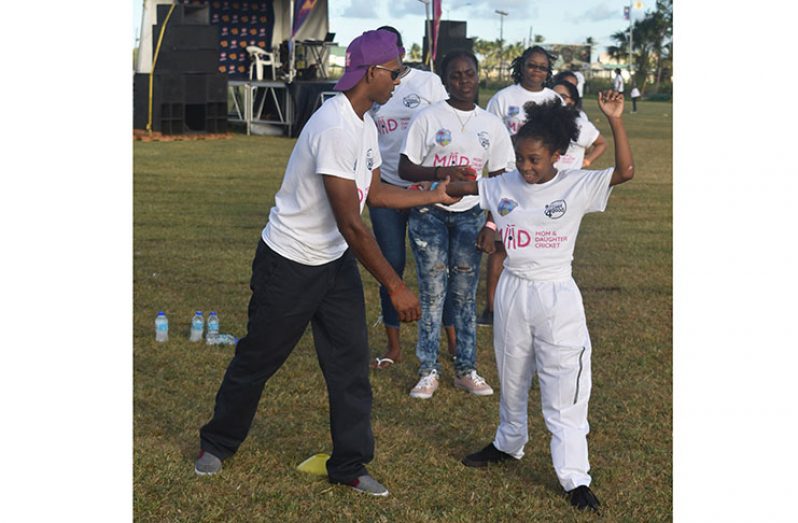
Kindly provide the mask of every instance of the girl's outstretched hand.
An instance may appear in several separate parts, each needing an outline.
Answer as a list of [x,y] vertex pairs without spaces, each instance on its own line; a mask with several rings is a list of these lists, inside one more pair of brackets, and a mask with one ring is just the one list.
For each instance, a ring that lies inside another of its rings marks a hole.
[[608,118],[617,118],[622,116],[624,105],[624,98],[623,94],[612,90],[603,91],[598,93],[598,103],[601,110]]

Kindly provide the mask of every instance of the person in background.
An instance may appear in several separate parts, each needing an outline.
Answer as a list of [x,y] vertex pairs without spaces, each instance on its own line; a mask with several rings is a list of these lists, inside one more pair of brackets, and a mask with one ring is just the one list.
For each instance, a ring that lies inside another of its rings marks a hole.
[[620,93],[624,93],[624,81],[621,72],[620,68],[615,68],[615,76],[613,79],[613,90]]
[[584,98],[584,93],[585,77],[580,71],[576,70],[572,70],[573,75],[576,77],[577,81],[577,85],[576,85],[580,98]]
[[580,100],[579,106],[580,116],[587,120],[588,118],[581,106],[581,93],[579,90],[579,82],[578,78],[574,72],[569,70],[559,72],[551,78],[550,85],[554,91],[553,86],[562,82],[567,82],[576,87]]
[[636,113],[637,111],[637,102],[641,95],[639,90],[636,84],[632,84],[632,89],[630,95],[632,102],[632,113]]
[[615,166],[602,170],[558,170],[555,166],[560,156],[577,137],[576,112],[556,100],[539,105],[527,104],[528,120],[515,137],[516,170],[499,177],[470,182],[454,182],[446,188],[453,197],[479,194],[480,205],[493,211],[509,256],[497,290],[493,341],[500,381],[499,425],[493,441],[481,450],[463,458],[462,463],[469,467],[484,467],[490,464],[522,459],[528,439],[528,400],[533,374],[538,376],[544,422],[551,435],[550,446],[553,468],[571,504],[579,509],[599,510],[600,502],[590,488],[587,435],[589,431],[588,406],[591,390],[591,344],[581,294],[572,276],[572,262],[577,235],[584,214],[605,211],[613,187],[631,180],[635,174],[632,153],[623,123],[623,94],[611,91],[599,93],[598,103],[613,132],[615,147]]
[[334,87],[341,93],[324,103],[308,121],[297,140],[286,167],[285,175],[259,240],[253,264],[246,336],[239,341],[217,394],[212,419],[200,429],[200,452],[195,462],[195,474],[210,475],[221,473],[222,461],[235,453],[248,434],[267,380],[282,366],[310,324],[319,362],[327,387],[333,450],[326,464],[329,480],[375,496],[388,496],[388,490],[370,475],[364,465],[373,459],[374,441],[371,425],[372,392],[369,382],[369,354],[363,290],[357,260],[387,289],[401,321],[415,321],[420,315],[420,303],[387,262],[361,216],[363,205],[401,207],[457,202],[441,191],[449,180],[444,179],[436,191],[412,192],[381,183],[379,167],[381,163],[376,126],[368,112],[374,103],[386,104],[399,81],[401,65],[395,34],[384,31],[366,31],[348,46],[346,71]]
[[[411,398],[430,399],[439,385],[440,365],[438,361],[439,335],[445,298],[451,297],[457,337],[454,365],[456,374],[454,380],[455,387],[479,396],[491,395],[494,389],[477,373],[476,298],[481,253],[476,248],[477,237],[485,222],[485,215],[474,196],[453,205],[429,205],[412,209],[408,225],[412,251],[416,261],[422,316],[418,326],[417,356],[420,362],[420,379],[410,392]],[[414,182],[447,179],[480,179],[485,167],[491,176],[500,174],[511,168],[514,157],[510,136],[499,117],[480,108],[475,102],[478,91],[478,65],[476,57],[470,52],[457,50],[447,54],[443,59],[439,71],[450,97],[417,113],[410,124],[400,158],[399,173],[403,179]]]
[[[527,116],[523,108],[527,102],[540,103],[559,97],[553,90],[547,87],[552,79],[552,56],[540,46],[534,46],[527,49],[511,63],[512,76],[514,84],[499,91],[488,101],[487,110],[500,117],[511,135],[515,135],[520,126],[524,124]],[[497,243],[485,252],[491,252],[488,257],[486,280],[486,307],[477,319],[478,325],[491,325],[493,321],[493,307],[495,291],[505,257],[504,249],[497,237],[491,217],[488,214],[487,226],[480,234],[480,245],[486,242]]]
[[584,115],[582,108],[582,101],[574,85],[566,81],[562,81],[553,85],[553,90],[560,96],[566,106],[580,112],[576,120],[579,131],[579,136],[569,147],[565,154],[561,155],[560,160],[554,165],[558,170],[575,169],[588,169],[594,161],[603,154],[607,147],[606,141],[601,135],[599,131]]
[[[376,124],[379,135],[379,146],[383,162],[380,169],[382,182],[397,187],[406,188],[413,183],[401,178],[398,173],[400,150],[411,119],[417,112],[449,97],[439,77],[433,73],[402,66],[401,82],[387,103],[374,105],[370,113]],[[403,277],[406,260],[406,235],[409,210],[368,206],[375,238],[384,256],[399,276]],[[385,369],[401,360],[400,337],[400,321],[386,288],[380,285],[381,313],[387,340],[387,350],[383,357],[377,357],[373,364],[376,369]],[[452,313],[447,306],[444,310],[444,324],[451,354],[455,349],[455,337]],[[405,56],[401,34],[393,26],[383,26],[377,29],[387,31],[396,35],[401,59]]]

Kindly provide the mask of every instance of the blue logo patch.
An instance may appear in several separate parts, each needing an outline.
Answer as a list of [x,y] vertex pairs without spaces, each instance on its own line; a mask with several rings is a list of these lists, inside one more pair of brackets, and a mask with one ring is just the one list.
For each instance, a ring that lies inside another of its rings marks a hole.
[[452,141],[451,135],[451,131],[447,129],[441,129],[436,132],[435,137],[435,141],[440,145],[445,147],[447,145]]
[[520,107],[518,106],[509,106],[508,109],[508,115],[511,116],[515,116],[519,114],[520,112]]
[[483,131],[478,133],[478,138],[481,145],[485,150],[489,150],[490,144],[489,134],[487,131]]
[[518,206],[518,203],[513,200],[506,198],[502,198],[498,205],[498,211],[501,216],[506,216]]
[[420,97],[416,94],[411,94],[403,98],[403,105],[408,108],[414,108],[418,107],[421,101]]
[[544,214],[548,217],[553,219],[557,219],[564,215],[567,209],[566,201],[562,200],[557,200],[545,206]]

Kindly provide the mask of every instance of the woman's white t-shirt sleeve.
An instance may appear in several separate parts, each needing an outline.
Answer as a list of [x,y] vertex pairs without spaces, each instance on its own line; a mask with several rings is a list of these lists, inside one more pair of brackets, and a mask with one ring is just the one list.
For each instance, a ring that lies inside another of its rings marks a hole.
[[491,145],[488,163],[488,171],[492,172],[500,170],[505,171],[513,169],[515,164],[515,154],[510,135],[504,125],[496,126],[496,138]]
[[420,166],[431,150],[425,140],[427,134],[428,120],[422,116],[425,109],[417,114],[411,121],[403,144],[401,150],[401,154],[405,155],[411,162]]
[[578,139],[577,144],[585,148],[589,147],[596,141],[600,134],[600,133],[594,124],[587,120],[583,120],[581,123],[580,133]]

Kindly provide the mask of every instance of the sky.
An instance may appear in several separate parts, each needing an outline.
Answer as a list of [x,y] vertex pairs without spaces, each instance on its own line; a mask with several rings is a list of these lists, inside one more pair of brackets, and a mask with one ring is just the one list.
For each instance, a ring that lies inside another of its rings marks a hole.
[[[567,3],[560,0],[496,0],[489,3],[475,0],[442,0],[442,19],[467,21],[467,36],[490,40],[498,39],[502,30],[505,42],[514,43],[538,34],[544,36],[544,43],[575,44],[584,42],[587,37],[593,37],[600,47],[593,52],[604,52],[604,47],[612,43],[610,35],[629,26],[623,17],[624,6],[630,3],[626,0],[571,0]],[[330,0],[329,5],[330,30],[336,33],[336,41],[344,46],[367,29],[387,24],[395,26],[402,34],[407,49],[413,43],[422,44],[426,6],[419,0]],[[133,0],[133,38],[135,43],[139,30],[141,15],[141,0]],[[644,0],[643,11],[654,8],[654,0]],[[507,12],[501,28],[500,17],[494,10]]]

